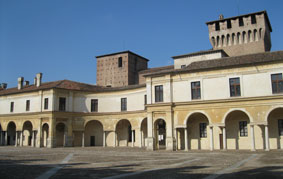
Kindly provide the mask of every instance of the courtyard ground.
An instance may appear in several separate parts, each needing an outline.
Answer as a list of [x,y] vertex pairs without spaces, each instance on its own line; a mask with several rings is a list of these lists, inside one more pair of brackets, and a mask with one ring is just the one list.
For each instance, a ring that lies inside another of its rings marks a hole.
[[187,152],[183,151],[148,151],[138,148],[110,148],[96,147],[74,148],[55,148],[51,149],[43,148],[19,147],[12,147],[2,146],[0,149],[0,178],[36,178],[40,179],[47,178],[119,178],[203,178],[207,179],[222,178],[283,178],[283,151],[281,150],[250,152],[252,151],[191,151]]

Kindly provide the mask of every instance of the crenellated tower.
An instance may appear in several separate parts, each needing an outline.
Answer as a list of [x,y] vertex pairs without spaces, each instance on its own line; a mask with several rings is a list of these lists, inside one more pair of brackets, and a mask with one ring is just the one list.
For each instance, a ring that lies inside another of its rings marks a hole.
[[209,38],[214,50],[222,49],[230,56],[235,56],[270,51],[271,47],[271,43],[270,32],[272,32],[272,28],[270,24],[268,16],[266,11],[257,12],[238,16],[227,18],[222,15],[219,16],[219,20],[211,21],[206,23],[208,27],[209,33]]

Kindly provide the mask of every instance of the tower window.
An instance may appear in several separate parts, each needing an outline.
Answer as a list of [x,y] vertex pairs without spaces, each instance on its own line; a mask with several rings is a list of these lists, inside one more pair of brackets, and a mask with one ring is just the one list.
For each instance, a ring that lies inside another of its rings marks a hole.
[[230,18],[228,21],[227,19],[227,29],[233,28],[232,27]]
[[251,16],[251,22],[252,24],[256,24],[256,18],[255,14]]
[[122,57],[119,57],[118,60],[118,67],[122,67]]
[[239,26],[244,26],[243,17],[239,17]]
[[218,31],[220,30],[220,27],[219,22],[216,22],[215,25],[215,30]]

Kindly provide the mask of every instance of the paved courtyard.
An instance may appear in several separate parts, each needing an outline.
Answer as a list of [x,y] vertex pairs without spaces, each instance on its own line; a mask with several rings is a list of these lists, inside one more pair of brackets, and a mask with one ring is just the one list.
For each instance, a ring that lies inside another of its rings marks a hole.
[[248,151],[192,151],[188,152],[180,151],[176,152],[160,151],[146,151],[145,149],[133,148],[109,148],[97,147],[75,148],[57,148],[53,149],[22,147],[0,147],[0,174],[1,178],[92,178],[204,178],[208,179],[221,178],[283,178],[283,151],[279,150],[267,152],[263,151],[252,152]]

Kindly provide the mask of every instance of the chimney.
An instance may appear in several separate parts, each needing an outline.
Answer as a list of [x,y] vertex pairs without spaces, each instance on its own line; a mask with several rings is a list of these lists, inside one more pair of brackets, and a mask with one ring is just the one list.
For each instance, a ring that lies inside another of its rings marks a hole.
[[37,79],[36,81],[37,78],[35,76],[34,80],[34,84],[36,87],[36,83]]
[[2,83],[1,85],[2,89],[6,89],[7,87],[7,83]]
[[29,81],[24,81],[24,86],[28,86],[29,85]]
[[42,74],[43,73],[37,73],[36,76],[36,85],[37,87],[41,86]]
[[24,78],[23,77],[19,77],[18,80],[18,90],[22,89],[23,85]]
[[224,15],[222,14],[219,15],[219,20],[223,20],[224,19]]

